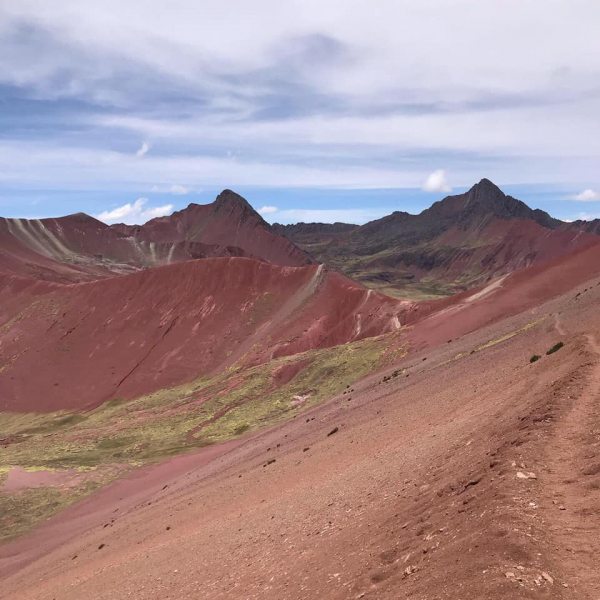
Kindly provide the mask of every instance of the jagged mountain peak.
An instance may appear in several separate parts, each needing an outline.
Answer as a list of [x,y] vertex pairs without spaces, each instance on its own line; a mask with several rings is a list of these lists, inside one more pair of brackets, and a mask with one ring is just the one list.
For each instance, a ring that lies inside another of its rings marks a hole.
[[250,204],[244,197],[229,189],[225,189],[220,193],[212,204],[212,212],[217,213],[224,212],[231,218],[244,222],[249,220],[254,221],[258,224],[267,228],[271,228],[263,218]]
[[230,189],[225,189],[219,194],[218,194],[214,202],[218,204],[222,204],[235,203],[244,206],[250,206],[246,199],[232,190]]
[[494,183],[490,180],[486,178],[482,178],[480,181],[472,186],[471,190],[479,189],[483,189],[494,190],[498,192],[503,193],[499,187]]
[[488,216],[503,219],[527,219],[532,220],[545,227],[553,229],[559,226],[560,222],[552,217],[547,213],[539,209],[533,210],[525,203],[505,193],[489,179],[483,178],[466,192],[462,194],[449,196],[435,203],[421,214],[426,216],[460,222],[468,221],[472,216],[478,218]]

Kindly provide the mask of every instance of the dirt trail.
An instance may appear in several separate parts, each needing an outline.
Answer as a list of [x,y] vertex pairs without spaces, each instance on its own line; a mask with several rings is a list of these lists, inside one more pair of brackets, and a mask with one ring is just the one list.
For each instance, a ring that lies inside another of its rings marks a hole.
[[465,303],[471,303],[489,294],[500,287],[505,279],[509,276],[505,275],[498,278],[491,283],[487,286],[478,292],[468,297],[465,301]]
[[[562,395],[571,405],[564,416],[557,421],[550,438],[546,440],[544,457],[547,473],[542,478],[542,496],[546,502],[550,517],[545,519],[557,562],[577,597],[595,600],[600,597],[600,546],[598,538],[600,527],[600,441],[600,347],[594,335],[587,333],[584,351],[588,360],[584,368],[589,368],[589,374],[585,378],[581,389],[577,389],[577,378],[571,378]],[[567,335],[559,319],[555,314],[555,328],[562,335]]]

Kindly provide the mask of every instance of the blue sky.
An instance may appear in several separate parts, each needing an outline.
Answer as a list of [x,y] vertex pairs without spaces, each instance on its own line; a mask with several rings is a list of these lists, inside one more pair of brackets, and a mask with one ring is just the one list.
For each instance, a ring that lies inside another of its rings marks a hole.
[[119,0],[0,1],[0,216],[43,217],[82,211],[112,221],[138,222],[182,208],[191,202],[209,203],[223,187],[243,194],[270,221],[291,222],[305,220],[364,222],[396,210],[418,212],[449,193],[460,193],[485,176],[511,194],[562,219],[600,217],[600,56],[596,44],[600,7],[595,0],[481,2],[477,0],[383,0],[379,3],[306,0],[300,4],[261,0],[251,3],[234,0],[219,3],[191,0],[123,2]]
[[[343,221],[361,224],[399,210],[417,214],[448,194],[441,192],[426,192],[419,188],[360,189],[280,188],[268,188],[237,186],[236,191],[244,196],[260,212],[267,221],[285,223],[318,221],[323,222]],[[143,199],[142,211],[169,206],[167,213],[184,208],[191,202],[202,204],[212,202],[221,189],[208,188],[174,196],[170,193],[141,191],[137,195],[128,192],[46,191],[12,191],[5,197],[0,197],[0,214],[7,217],[36,218],[58,216],[84,210],[89,214],[96,216],[132,205],[127,217],[119,216],[112,219],[103,219],[109,222],[129,221],[133,223],[147,220],[139,217],[134,208],[136,200]],[[561,219],[577,219],[582,211],[573,213],[573,202],[563,200],[569,191],[552,186],[548,187],[533,185],[507,185],[502,188],[507,193],[524,201],[533,208],[540,208]],[[467,187],[456,187],[452,193],[466,192]],[[160,216],[161,212],[147,217]]]

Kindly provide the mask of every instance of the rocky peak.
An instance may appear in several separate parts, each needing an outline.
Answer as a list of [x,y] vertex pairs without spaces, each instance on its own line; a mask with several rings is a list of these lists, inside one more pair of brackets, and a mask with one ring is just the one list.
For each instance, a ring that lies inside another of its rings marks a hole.
[[262,223],[266,223],[259,213],[257,213],[254,209],[243,197],[229,189],[224,189],[217,197],[213,204],[213,212],[219,212],[223,211],[231,215],[236,214],[243,220],[252,217]]
[[463,208],[488,212],[503,218],[528,218],[532,210],[522,202],[510,196],[508,196],[497,186],[488,179],[482,179],[479,183],[475,184],[466,194],[466,201]]
[[539,209],[533,210],[523,202],[511,196],[505,194],[501,189],[488,179],[484,178],[463,194],[447,197],[440,201],[433,204],[431,208],[424,212],[433,217],[441,217],[459,222],[469,221],[471,217],[477,217],[488,216],[503,219],[526,219],[533,220],[544,227],[556,228],[560,223]]

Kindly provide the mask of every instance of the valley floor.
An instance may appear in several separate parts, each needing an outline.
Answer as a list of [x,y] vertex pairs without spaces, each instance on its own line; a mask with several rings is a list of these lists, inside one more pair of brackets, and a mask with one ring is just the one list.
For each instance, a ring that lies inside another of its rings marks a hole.
[[[389,370],[371,374],[347,392],[299,413],[287,422],[222,445],[210,447],[131,474],[55,516],[31,534],[0,546],[0,585],[3,599],[216,599],[413,598],[418,600],[536,598],[593,600],[600,596],[600,412],[600,288],[595,280],[541,306],[430,350],[413,353]],[[561,340],[565,346],[549,356],[545,352]],[[535,353],[542,359],[530,363]]]

